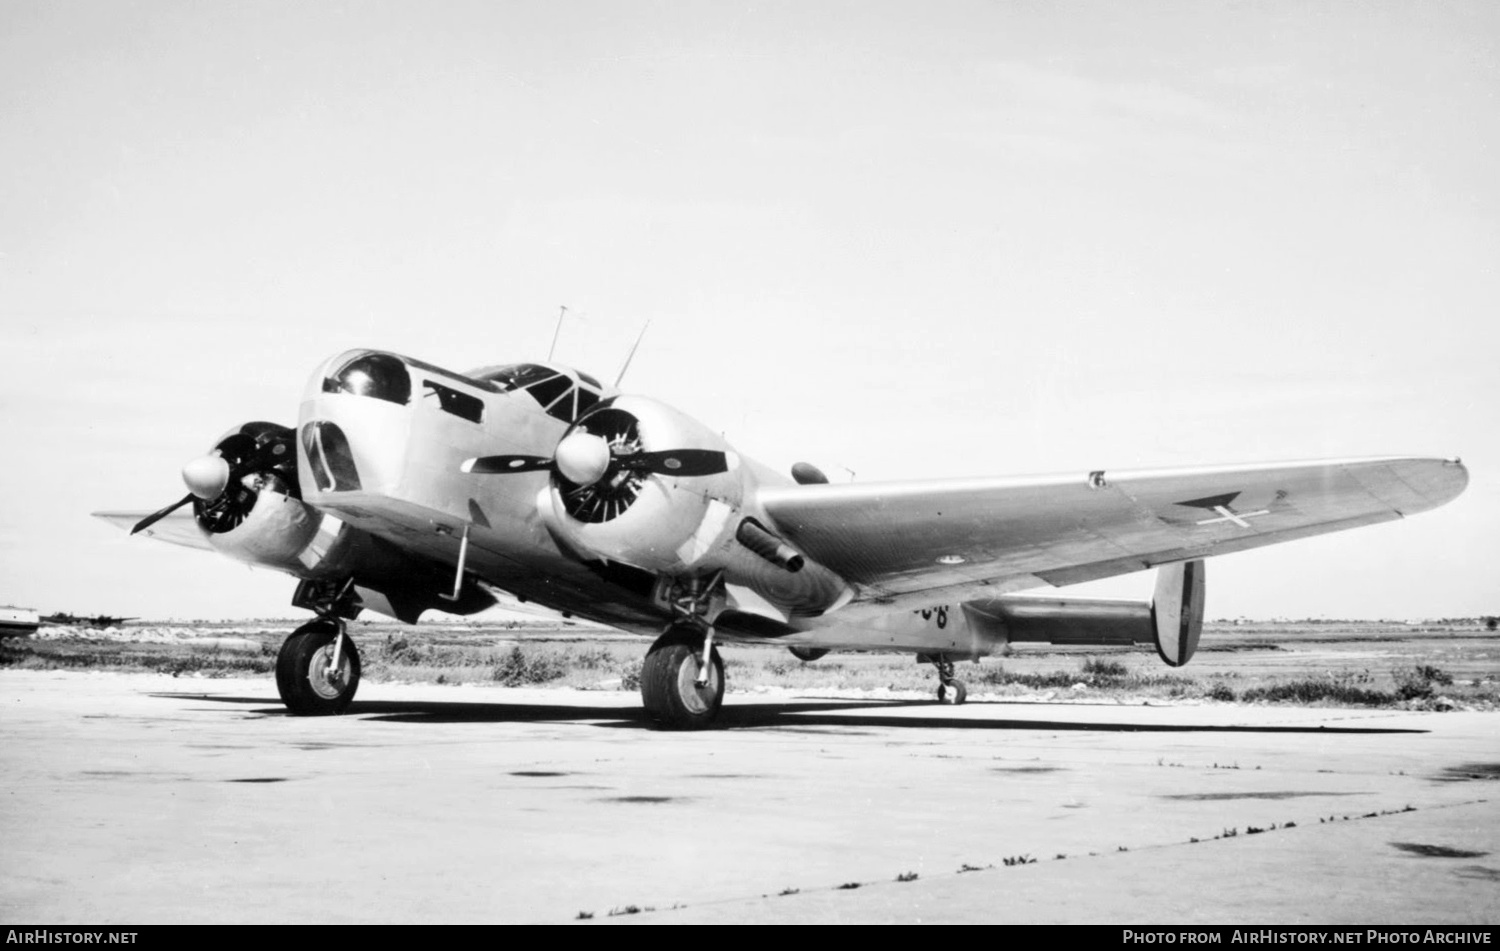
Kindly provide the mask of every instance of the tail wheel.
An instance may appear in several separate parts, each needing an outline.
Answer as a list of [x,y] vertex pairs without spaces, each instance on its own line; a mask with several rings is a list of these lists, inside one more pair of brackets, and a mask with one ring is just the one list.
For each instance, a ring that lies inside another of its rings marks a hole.
[[725,686],[723,662],[716,648],[711,650],[709,675],[706,684],[699,686],[697,680],[701,671],[703,639],[697,633],[672,631],[657,640],[646,656],[641,673],[641,688],[644,705],[649,716],[663,729],[684,730],[704,729],[711,725],[721,707]]
[[966,685],[961,681],[953,680],[948,683],[939,685],[937,696],[940,703],[955,705],[965,704],[967,697]]
[[284,642],[278,656],[276,670],[278,693],[291,714],[301,716],[333,715],[343,712],[355,696],[360,677],[360,659],[352,638],[344,636],[337,666],[333,662],[340,624],[334,618],[319,618],[297,629]]

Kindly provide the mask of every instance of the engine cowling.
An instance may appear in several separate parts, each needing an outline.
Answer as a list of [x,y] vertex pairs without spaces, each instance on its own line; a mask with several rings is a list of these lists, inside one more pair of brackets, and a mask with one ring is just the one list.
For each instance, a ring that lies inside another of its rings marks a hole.
[[193,505],[195,520],[216,550],[234,559],[305,575],[321,561],[333,539],[327,538],[318,543],[325,516],[302,501],[298,483],[295,435],[291,428],[268,422],[251,422],[231,430],[217,441],[211,453],[187,463],[182,473],[195,497]]
[[[718,434],[668,405],[640,396],[619,396],[581,417],[563,441],[577,433],[589,434],[607,445],[611,459],[628,459],[648,453],[701,450],[724,453],[725,469],[712,474],[673,475],[671,458],[655,473],[616,464],[600,465],[601,475],[585,486],[568,477],[579,473],[561,455],[549,489],[550,522],[575,548],[656,573],[673,575],[694,573],[716,551],[731,545],[739,522],[734,516],[743,502],[744,486],[738,459]],[[587,451],[579,465],[588,465]]]

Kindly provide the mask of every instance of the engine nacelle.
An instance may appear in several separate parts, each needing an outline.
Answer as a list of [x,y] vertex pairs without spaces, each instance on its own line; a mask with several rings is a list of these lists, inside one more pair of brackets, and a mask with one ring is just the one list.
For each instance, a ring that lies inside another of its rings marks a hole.
[[707,578],[722,572],[730,609],[783,622],[793,615],[816,616],[845,603],[853,594],[844,581],[828,569],[809,560],[765,527],[746,507],[759,482],[717,432],[663,403],[639,396],[622,396],[606,401],[580,419],[560,444],[549,487],[538,506],[561,542],[586,560],[602,560],[628,565],[655,576],[667,589],[678,580]]
[[620,396],[581,419],[575,427],[605,440],[614,454],[690,449],[724,451],[728,470],[711,475],[678,476],[618,470],[588,486],[579,486],[560,474],[554,477],[550,493],[552,522],[570,543],[581,550],[659,574],[689,574],[702,570],[709,555],[733,541],[739,522],[735,516],[743,501],[744,485],[738,458],[716,432],[665,404],[640,396]]
[[250,422],[230,431],[219,440],[210,454],[187,463],[183,476],[196,498],[194,505],[195,520],[215,550],[235,560],[283,571],[308,579],[349,566],[325,564],[345,528],[300,499],[295,436],[290,428],[267,422]]

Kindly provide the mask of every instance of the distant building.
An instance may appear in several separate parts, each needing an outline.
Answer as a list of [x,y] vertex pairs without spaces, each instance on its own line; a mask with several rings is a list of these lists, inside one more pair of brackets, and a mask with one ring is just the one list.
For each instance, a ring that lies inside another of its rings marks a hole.
[[32,633],[38,628],[40,621],[38,613],[34,610],[9,606],[0,606],[0,637],[9,636],[20,636]]

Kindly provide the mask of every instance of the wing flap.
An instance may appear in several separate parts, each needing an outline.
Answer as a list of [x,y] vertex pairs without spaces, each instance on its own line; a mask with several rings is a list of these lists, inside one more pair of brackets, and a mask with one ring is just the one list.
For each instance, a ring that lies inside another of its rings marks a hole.
[[1467,484],[1467,470],[1453,460],[1388,457],[1383,458],[1026,478],[849,485],[786,486],[764,489],[758,499],[781,533],[801,551],[865,590],[865,597],[884,598],[930,589],[999,584],[1009,589],[1030,575],[1057,586],[1122,574],[1161,564],[1244,550],[1398,518],[1438,506],[1457,496]]

